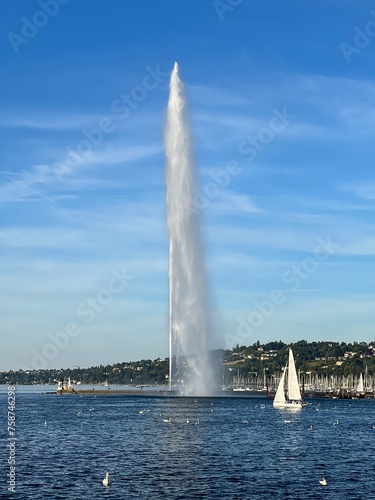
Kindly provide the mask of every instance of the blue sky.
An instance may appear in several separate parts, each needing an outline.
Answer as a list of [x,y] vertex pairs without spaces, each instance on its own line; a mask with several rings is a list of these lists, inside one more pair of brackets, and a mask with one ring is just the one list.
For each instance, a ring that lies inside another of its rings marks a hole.
[[167,356],[168,246],[165,224],[165,202],[163,134],[169,75],[177,60],[189,97],[196,158],[200,176],[199,209],[205,222],[206,259],[217,348],[280,339],[288,343],[298,340],[374,340],[375,188],[373,137],[375,125],[375,18],[371,1],[285,1],[169,1],[135,0],[42,2],[4,0],[0,7],[2,79],[0,95],[2,110],[0,197],[2,215],[1,238],[1,329],[3,333],[0,370],[35,367],[74,367]]

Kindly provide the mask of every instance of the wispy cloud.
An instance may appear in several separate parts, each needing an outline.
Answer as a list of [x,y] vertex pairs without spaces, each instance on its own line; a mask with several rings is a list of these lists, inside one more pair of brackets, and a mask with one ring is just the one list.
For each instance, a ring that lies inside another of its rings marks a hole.
[[228,190],[223,191],[221,195],[212,202],[212,211],[217,212],[234,215],[237,214],[262,213],[265,211],[258,207],[251,199],[247,194],[243,194]]
[[[218,88],[196,87],[197,100],[201,105],[200,110],[195,116],[196,121],[208,123],[212,126],[223,127],[244,135],[265,126],[264,120],[276,101],[278,105],[287,106],[290,112],[296,113],[297,118],[285,132],[282,139],[297,139],[346,141],[348,137],[352,140],[371,136],[375,125],[375,92],[371,81],[337,77],[330,77],[317,75],[303,76],[296,74],[289,74],[274,79],[266,85],[250,80],[242,90],[229,88],[224,91]],[[226,103],[232,103],[232,108],[228,110]]]
[[342,246],[341,253],[347,255],[371,255],[375,256],[375,237],[370,236],[366,237],[358,235],[358,239],[352,239]]
[[341,187],[342,190],[350,193],[360,198],[371,200],[375,200],[375,181],[370,180],[366,182],[353,182],[349,184],[342,184]]
[[29,110],[24,109],[22,115],[18,115],[13,113],[5,114],[3,125],[3,127],[26,129],[33,129],[43,131],[61,131],[68,130],[72,131],[76,130],[80,130],[85,127],[92,127],[93,125],[98,123],[102,116],[89,113],[85,114],[68,113],[64,110],[60,110],[57,112],[48,112]]
[[[100,167],[108,169],[108,166],[128,164],[135,162],[160,154],[162,149],[159,144],[121,146],[117,144],[98,151],[93,151],[90,155],[83,157],[79,166],[68,168],[65,172],[62,183],[57,176],[55,169],[56,163],[35,165],[17,172],[6,170],[1,173],[4,181],[0,187],[0,202],[46,199],[53,202],[57,201],[55,195],[56,191],[65,191],[73,188],[82,190],[86,188],[91,189],[95,186],[104,189],[110,187],[115,188],[118,181],[113,180],[109,181],[107,177],[108,171],[102,170],[100,175],[96,169],[96,180],[89,177],[90,169]],[[122,185],[126,184],[125,180],[121,180]],[[73,178],[75,182],[67,182]],[[84,180],[82,174],[87,176]]]

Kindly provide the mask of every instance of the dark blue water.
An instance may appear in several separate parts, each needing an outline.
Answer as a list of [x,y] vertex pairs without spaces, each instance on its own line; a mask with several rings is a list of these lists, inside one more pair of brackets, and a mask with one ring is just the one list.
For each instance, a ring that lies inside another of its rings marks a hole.
[[[1,498],[34,499],[195,499],[375,499],[374,451],[375,431],[375,400],[311,400],[312,405],[298,412],[273,409],[271,401],[246,398],[195,399],[185,398],[167,398],[105,395],[63,396],[17,393],[16,494],[7,494],[6,475],[8,469],[6,444],[6,396],[1,394]],[[101,484],[106,471],[110,472],[110,485],[106,488]],[[329,485],[320,487],[319,481],[325,475]],[[173,419],[170,424],[162,421],[169,418]]]

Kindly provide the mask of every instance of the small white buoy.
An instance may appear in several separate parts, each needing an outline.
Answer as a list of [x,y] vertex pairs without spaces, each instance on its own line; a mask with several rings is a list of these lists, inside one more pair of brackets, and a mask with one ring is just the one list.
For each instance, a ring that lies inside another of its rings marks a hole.
[[319,482],[322,486],[326,486],[327,485],[327,481],[323,476],[322,480],[319,480]]
[[107,487],[109,484],[109,474],[110,473],[106,472],[106,477],[102,480],[102,484]]

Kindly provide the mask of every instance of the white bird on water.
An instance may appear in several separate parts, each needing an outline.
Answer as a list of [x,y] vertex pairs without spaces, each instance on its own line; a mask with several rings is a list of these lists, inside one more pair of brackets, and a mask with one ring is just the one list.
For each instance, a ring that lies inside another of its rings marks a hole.
[[191,423],[190,422],[189,418],[187,418],[186,421],[187,424]]
[[310,427],[309,426],[308,431],[312,431],[313,430],[313,426],[311,424]]
[[171,423],[172,422],[172,418],[168,418],[170,419],[163,419],[163,422],[166,423]]
[[109,474],[110,473],[106,472],[106,477],[102,480],[102,484],[107,487],[109,484]]
[[327,481],[323,476],[322,480],[319,480],[319,482],[322,486],[326,486],[327,485]]

